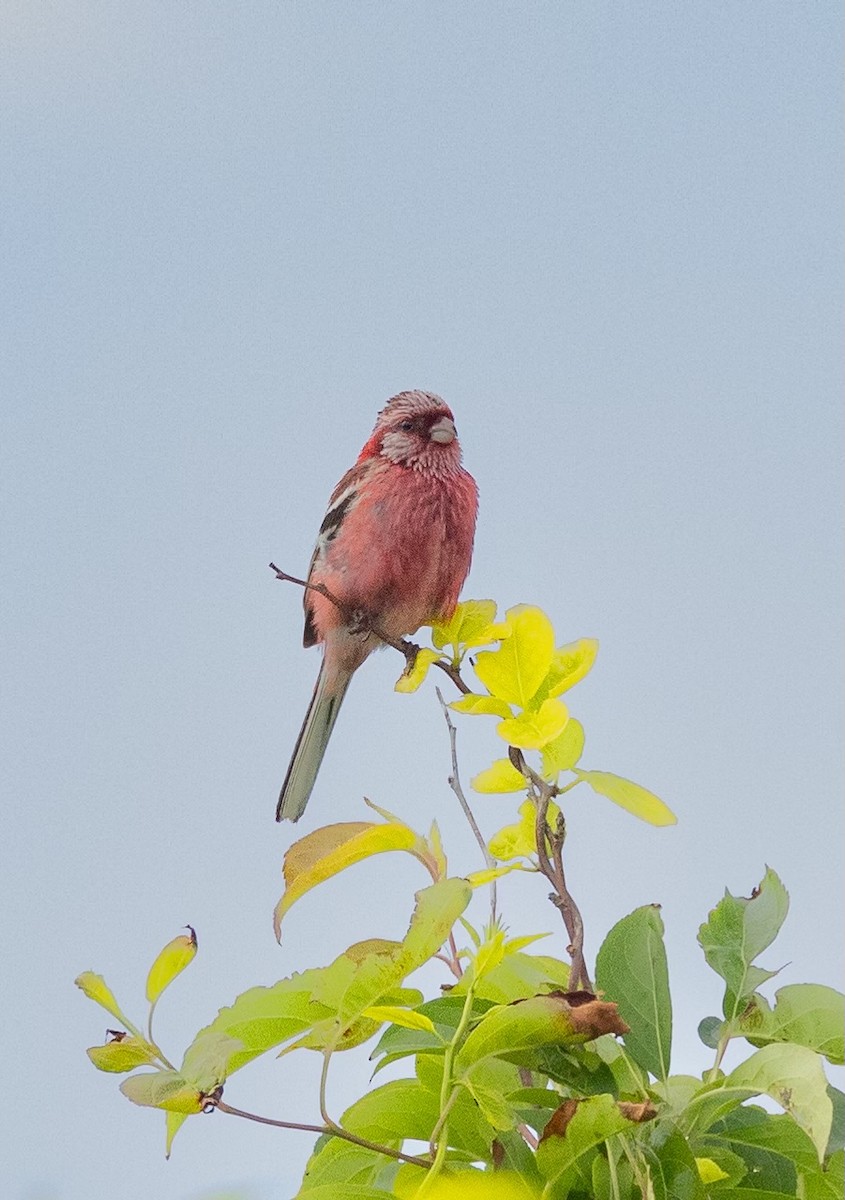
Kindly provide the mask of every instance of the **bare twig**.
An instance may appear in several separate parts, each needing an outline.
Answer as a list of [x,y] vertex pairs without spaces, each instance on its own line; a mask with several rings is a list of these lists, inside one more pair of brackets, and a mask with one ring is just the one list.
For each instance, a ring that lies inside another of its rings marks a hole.
[[215,1110],[273,1127],[315,1133],[321,1135],[332,1135],[349,1142],[385,1155],[387,1157],[427,1168],[431,1167],[431,1160],[403,1153],[353,1134],[332,1122],[320,1125],[279,1120],[261,1116],[231,1106],[215,1095],[210,1095],[206,1100],[206,1111]]
[[[463,976],[463,972],[459,961],[457,957],[457,953],[453,935],[450,935],[454,949],[450,948],[450,956],[440,952],[436,953],[433,957],[442,962],[448,967],[456,979],[460,980]],[[450,987],[453,985],[446,985]]]
[[[478,825],[461,785],[458,765],[456,743],[456,728],[451,718],[449,710],[440,689],[436,688],[436,694],[441,705],[449,733],[451,757],[451,773],[448,780],[449,785],[455,794],[480,848],[487,868],[491,870],[495,868],[495,860],[488,849],[486,841]],[[491,924],[496,923],[497,895],[496,880],[491,882]]]

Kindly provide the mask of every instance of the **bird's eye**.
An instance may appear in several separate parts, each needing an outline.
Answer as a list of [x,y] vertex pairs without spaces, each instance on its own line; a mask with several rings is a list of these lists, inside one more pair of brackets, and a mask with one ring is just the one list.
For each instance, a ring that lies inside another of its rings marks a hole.
[[411,420],[404,420],[400,425],[400,429],[403,431],[411,431],[414,427],[414,422]]

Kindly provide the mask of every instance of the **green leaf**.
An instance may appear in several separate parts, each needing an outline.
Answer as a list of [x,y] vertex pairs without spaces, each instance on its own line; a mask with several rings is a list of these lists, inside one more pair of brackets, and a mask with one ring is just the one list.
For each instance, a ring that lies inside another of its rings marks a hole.
[[197,1037],[185,1052],[180,1069],[181,1075],[203,1093],[208,1094],[226,1080],[229,1070],[229,1065],[235,1057],[244,1047],[240,1040],[229,1035],[218,1031],[212,1031]]
[[517,1123],[517,1118],[513,1108],[498,1089],[487,1087],[470,1079],[466,1084],[467,1089],[479,1107],[484,1117],[497,1132],[513,1129]]
[[687,1141],[679,1130],[669,1122],[661,1122],[649,1129],[649,1135],[643,1147],[643,1151],[649,1166],[654,1200],[705,1200],[706,1195],[703,1182],[694,1156]]
[[[448,1143],[454,1149],[465,1152],[475,1161],[489,1161],[496,1132],[484,1117],[475,1101],[465,1089],[461,1088],[449,1113],[448,1128]],[[444,1061],[442,1056],[423,1055],[416,1060],[416,1071],[419,1082],[434,1098],[435,1105],[439,1111],[443,1077]],[[486,1072],[482,1070],[479,1077],[483,1085],[487,1077]]]
[[762,1163],[761,1153],[785,1160],[789,1165],[788,1173],[777,1178],[769,1173],[765,1174],[766,1186],[793,1186],[797,1170],[812,1171],[818,1168],[818,1153],[808,1134],[787,1114],[770,1114],[755,1106],[748,1106],[736,1111],[712,1130],[701,1143],[710,1154],[710,1147],[722,1145],[739,1155],[759,1176]]
[[380,1023],[388,1022],[404,1028],[428,1031],[434,1033],[435,1029],[431,1019],[421,1012],[389,1005],[373,1005],[364,1010],[363,1015]]
[[710,1016],[705,1018],[699,1023],[698,1030],[699,1037],[705,1046],[712,1049],[716,1049],[718,1047],[724,1024],[722,1018]]
[[[474,994],[477,999],[484,999],[499,1004],[506,1004],[531,997],[543,991],[564,990],[568,987],[569,967],[559,960],[549,956],[523,954],[519,952],[508,952],[501,963],[486,974],[481,980],[474,984]],[[451,994],[464,995],[466,988],[465,978],[453,988]]]
[[476,674],[491,694],[507,703],[526,708],[549,670],[554,652],[554,632],[548,617],[537,607],[518,605],[508,610],[506,623],[511,633],[496,651],[481,652],[476,656],[474,667]]
[[165,1156],[169,1159],[175,1137],[184,1123],[188,1118],[189,1114],[169,1111],[165,1113],[166,1137]]
[[738,1029],[753,1044],[759,1046],[773,1042],[788,1042],[805,1046],[825,1056],[831,1063],[841,1065],[845,1056],[845,997],[833,988],[811,984],[786,985],[777,991],[775,1007],[771,1009],[763,997],[755,994],[738,1019]]
[[470,966],[470,972],[474,980],[482,978],[501,963],[505,954],[505,930],[498,928],[489,932],[487,936],[472,956]]
[[483,794],[493,794],[519,792],[525,792],[528,785],[525,777],[516,769],[508,758],[497,760],[488,768],[471,779],[471,787],[476,791]]
[[[429,1141],[439,1116],[439,1093],[414,1078],[391,1081],[367,1093],[349,1107],[341,1118],[340,1125],[359,1136],[396,1148],[406,1139]],[[493,1136],[492,1130],[479,1141],[479,1112],[467,1096],[453,1106],[449,1122],[450,1144],[485,1158]],[[468,1106],[475,1110],[468,1121],[466,1111]],[[464,1120],[454,1119],[459,1116],[463,1108]]]
[[[608,1095],[598,1095],[581,1100],[566,1128],[564,1136],[544,1135],[537,1152],[537,1165],[542,1176],[548,1181],[556,1185],[563,1181],[563,1177],[582,1165],[584,1159],[589,1160],[597,1147],[615,1135],[634,1129],[635,1125],[623,1117],[614,1099]],[[556,1190],[548,1195],[566,1194]]]
[[637,784],[622,777],[604,771],[586,771],[575,768],[575,772],[579,779],[589,784],[595,792],[606,797],[643,821],[656,826],[666,826],[676,824],[677,818],[659,797]]
[[[693,1149],[696,1156],[696,1164],[703,1182],[711,1186],[716,1183],[732,1188],[749,1175],[749,1166],[742,1157],[713,1139],[705,1142],[698,1143]],[[720,1173],[718,1178],[712,1177],[712,1171],[702,1165],[709,1162],[717,1167]],[[714,1194],[721,1196],[721,1189]]]
[[768,867],[764,878],[749,898],[735,897],[728,892],[709,915],[707,922],[699,928],[698,939],[709,965],[726,981],[726,991],[723,1006],[724,1016],[731,1021],[739,1017],[748,999],[760,985],[777,973],[754,966],[754,961],[773,941],[780,929],[787,914],[789,903],[788,894],[775,872]]
[[316,1188],[336,1187],[347,1184],[375,1186],[385,1166],[385,1156],[373,1150],[353,1144],[335,1137],[324,1136],[319,1138],[306,1166],[299,1196],[311,1195]]
[[729,1173],[724,1170],[714,1159],[705,1157],[696,1157],[694,1161],[702,1183],[707,1184],[713,1184],[721,1182],[730,1178]]
[[86,970],[75,979],[75,985],[81,989],[85,995],[121,1021],[125,1026],[130,1027],[130,1023],[124,1015],[118,1005],[116,999],[102,976]]
[[470,1033],[456,1057],[456,1071],[466,1074],[489,1057],[496,1056],[510,1060],[523,1052],[549,1045],[573,1045],[583,1043],[608,1032],[623,1033],[627,1027],[620,1021],[614,1005],[597,1000],[573,1006],[561,993],[549,993],[492,1009],[482,1018]]
[[818,1055],[805,1047],[787,1044],[772,1044],[758,1050],[725,1078],[725,1087],[753,1088],[755,1093],[768,1095],[784,1108],[807,1133],[815,1146],[820,1159],[824,1155],[832,1124],[833,1109],[827,1090],[827,1081]]
[[612,1068],[595,1049],[605,1038],[599,1038],[590,1046],[573,1047],[551,1046],[541,1048],[531,1065],[555,1082],[563,1085],[564,1094],[578,1096],[594,1095],[606,1093],[611,1094],[616,1098],[624,1094],[640,1094],[644,1081],[639,1081],[639,1087],[622,1089]]
[[802,1200],[841,1200],[845,1192],[845,1154],[839,1150],[826,1165],[824,1169],[805,1173],[801,1175]]
[[790,1192],[774,1191],[755,1187],[753,1189],[744,1187],[735,1188],[731,1187],[721,1187],[713,1191],[713,1196],[721,1200],[795,1200],[796,1194],[794,1190]]
[[203,1097],[196,1087],[177,1072],[168,1070],[135,1074],[124,1080],[120,1085],[121,1092],[135,1104],[187,1115],[201,1112],[203,1107]]
[[[435,1028],[433,1032],[424,1029],[414,1030],[393,1026],[385,1029],[370,1056],[371,1060],[382,1058],[376,1071],[389,1063],[414,1054],[428,1053],[442,1055],[446,1044],[452,1041],[463,1012],[465,999],[464,995],[454,995],[454,988],[449,994],[418,1006],[416,1011],[430,1020]],[[492,1006],[489,1002],[475,1000],[473,1004],[473,1016],[480,1016]]]
[[146,984],[146,999],[154,1006],[162,993],[169,985],[193,960],[197,951],[197,941],[194,929],[188,925],[189,935],[180,935],[170,941],[161,951],[153,963],[149,971]]
[[554,699],[546,699],[538,709],[525,712],[516,717],[501,721],[497,727],[497,734],[510,745],[525,749],[540,749],[558,737],[564,729],[569,719],[568,709],[561,701]]
[[[494,1175],[486,1174],[487,1187],[502,1174],[506,1180],[511,1186],[499,1193],[498,1200],[536,1200],[541,1182],[541,1177],[537,1168],[535,1156],[528,1147],[520,1134],[515,1131],[500,1131],[496,1140],[501,1156],[501,1164],[498,1159]],[[475,1197],[467,1197],[466,1200],[497,1200],[495,1193],[480,1190]],[[458,1196],[453,1200],[461,1200]]]
[[[727,1086],[726,1077],[712,1083],[703,1083],[697,1079],[684,1076],[680,1078],[681,1087],[671,1088],[679,1077],[671,1077],[667,1082],[667,1093],[676,1123],[688,1137],[701,1136],[738,1109],[745,1102],[760,1093],[754,1086]],[[655,1091],[663,1092],[658,1085]]]
[[554,781],[560,772],[572,770],[580,759],[584,748],[585,738],[583,726],[577,719],[570,717],[562,733],[542,748],[542,770],[544,778]]
[[831,1131],[826,1151],[828,1156],[845,1147],[845,1093],[829,1084],[827,1091],[832,1103],[833,1119]]
[[121,1073],[133,1070],[140,1065],[150,1065],[155,1062],[155,1053],[152,1047],[143,1039],[132,1036],[116,1037],[102,1045],[89,1048],[86,1052],[96,1068],[104,1072]]
[[605,998],[616,1002],[621,1017],[631,1028],[624,1036],[625,1047],[638,1064],[662,1081],[669,1075],[672,1031],[672,1013],[667,961],[663,937],[664,928],[658,905],[646,905],[635,910],[612,927],[599,951],[596,963],[596,985]]

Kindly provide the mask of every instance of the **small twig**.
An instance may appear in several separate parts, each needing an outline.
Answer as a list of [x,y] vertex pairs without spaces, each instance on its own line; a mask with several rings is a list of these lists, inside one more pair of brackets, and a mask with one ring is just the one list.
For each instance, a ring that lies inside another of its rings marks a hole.
[[428,1168],[432,1165],[430,1161],[416,1156],[406,1155],[350,1133],[331,1118],[328,1113],[326,1095],[329,1063],[332,1055],[331,1049],[325,1049],[323,1053],[323,1060],[319,1088],[319,1106],[321,1115],[325,1123],[327,1132],[361,1146],[386,1154],[391,1157]]
[[[463,976],[463,972],[460,966],[460,963],[456,956],[451,956],[438,952],[433,957],[442,962],[448,967],[456,979],[460,980]],[[450,987],[453,985],[446,985]]]
[[[440,689],[436,688],[436,694],[441,705],[449,734],[451,757],[451,774],[448,780],[449,785],[456,796],[481,851],[488,869],[495,869],[496,864],[479,827],[461,785],[457,758],[456,737],[457,732],[446,703]],[[497,908],[497,885],[495,879],[491,883],[491,925],[495,924]]]
[[320,1125],[280,1120],[262,1116],[245,1111],[229,1105],[221,1099],[216,1099],[212,1097],[206,1097],[206,1105],[208,1109],[215,1108],[221,1112],[236,1116],[269,1126],[299,1131],[311,1132],[322,1135],[329,1132],[325,1125]]
[[[323,583],[314,584],[291,575],[279,568],[272,561],[269,565],[278,580],[292,583],[305,589],[316,592],[335,605],[344,616],[350,626],[358,632],[371,634],[383,643],[401,653],[405,659],[408,673],[412,670],[419,652],[420,647],[406,638],[391,638],[371,619],[369,615],[353,608],[336,596]],[[439,658],[433,664],[446,674],[462,694],[468,694],[470,690],[461,677],[459,670],[453,663]]]
[[239,1109],[226,1103],[222,1098],[222,1087],[204,1097],[204,1111],[209,1112],[216,1109],[222,1112],[273,1127],[333,1136],[394,1159],[427,1168],[431,1167],[431,1161],[417,1156],[409,1155],[351,1133],[335,1122],[327,1115],[325,1104],[325,1091],[328,1062],[330,1055],[325,1053],[320,1088],[320,1109],[324,1121],[322,1125],[273,1119]]
[[509,752],[511,763],[527,778],[536,809],[535,825],[538,863],[541,872],[555,888],[549,898],[560,911],[570,942],[567,948],[571,958],[570,990],[592,990],[584,956],[584,929],[581,914],[567,886],[562,861],[562,850],[566,832],[563,814],[559,815],[556,829],[550,833],[547,818],[549,802],[561,792],[555,785],[550,784],[529,766],[521,750],[511,745]]
[[266,1125],[285,1129],[315,1133],[319,1135],[331,1135],[394,1159],[427,1168],[431,1166],[430,1160],[403,1153],[355,1135],[334,1123],[321,1125],[279,1120],[261,1116],[230,1106],[221,1099],[211,1096],[205,1101],[208,1109],[215,1108],[222,1112]]
[[455,686],[463,695],[467,695],[471,694],[471,690],[461,676],[459,668],[449,661],[442,659],[436,659],[432,665],[436,666],[446,674]]

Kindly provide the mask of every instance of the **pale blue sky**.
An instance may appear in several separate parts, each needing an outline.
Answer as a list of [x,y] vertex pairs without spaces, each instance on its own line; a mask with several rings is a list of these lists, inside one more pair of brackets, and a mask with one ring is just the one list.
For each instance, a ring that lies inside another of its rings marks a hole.
[[[10,2],[0,12],[3,253],[2,397],[5,804],[2,947],[4,1005],[4,1194],[27,1200],[200,1200],[237,1186],[252,1200],[292,1195],[311,1141],[219,1116],[189,1122],[165,1164],[160,1116],[131,1107],[83,1055],[109,1023],[71,985],[81,969],[98,969],[137,1012],[149,959],[188,920],[199,929],[200,956],[160,1006],[160,1039],[174,1051],[240,990],[328,960],[355,939],[404,931],[421,871],[386,858],[356,869],[292,911],[281,950],[269,923],[292,830],[273,825],[274,803],[318,665],[300,646],[300,595],[272,581],[267,561],[304,571],[327,498],[390,393],[413,386],[437,391],[450,401],[482,499],[476,556],[466,595],[542,604],[564,640],[596,635],[602,653],[570,705],[587,727],[586,765],[624,773],[658,791],[680,816],[676,829],[654,830],[578,791],[569,805],[569,876],[584,913],[590,957],[617,918],[645,901],[663,904],[675,998],[676,1069],[700,1072],[710,1061],[694,1030],[720,999],[693,937],[724,886],[747,895],[769,862],[791,890],[792,914],[766,965],[787,964],[781,980],[841,983],[840,604],[840,8],[833,3],[256,3]],[[409,699],[392,694],[398,662],[383,654],[356,677],[303,825],[364,818],[363,793],[421,826],[437,817],[456,872],[479,865],[447,786],[448,746],[432,687]],[[303,1053],[242,1072],[226,1091],[231,1103],[279,1117],[316,1118],[316,1062]],[[537,879],[504,884],[501,903],[515,931],[554,931],[546,947],[563,953],[563,937]],[[467,778],[498,754],[492,723],[463,721],[458,735]],[[331,1100],[337,1113],[367,1083],[365,1056],[340,1064]],[[477,802],[486,832],[506,822],[514,803],[505,797]]]

